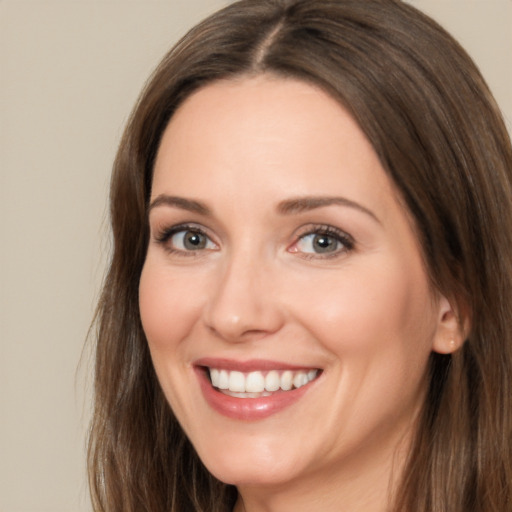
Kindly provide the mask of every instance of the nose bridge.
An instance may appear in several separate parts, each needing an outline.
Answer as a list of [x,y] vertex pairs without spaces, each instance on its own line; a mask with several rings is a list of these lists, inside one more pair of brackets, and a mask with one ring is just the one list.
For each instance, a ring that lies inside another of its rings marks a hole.
[[270,289],[273,278],[272,265],[265,261],[260,251],[247,246],[230,252],[223,261],[219,274],[215,280],[215,285],[211,291],[205,313],[205,321],[208,327],[220,337],[230,341],[242,341],[255,336],[260,336],[277,331],[282,323],[282,314],[275,296]]

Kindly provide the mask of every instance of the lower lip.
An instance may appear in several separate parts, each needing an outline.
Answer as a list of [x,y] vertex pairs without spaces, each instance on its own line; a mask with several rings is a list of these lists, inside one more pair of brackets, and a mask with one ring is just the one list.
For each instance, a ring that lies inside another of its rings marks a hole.
[[225,394],[212,387],[211,383],[205,372],[204,368],[197,368],[196,372],[198,375],[202,392],[208,404],[217,412],[227,417],[238,420],[253,421],[264,419],[283,410],[297,402],[304,394],[308,392],[313,381],[297,389],[286,391],[278,391],[269,396],[254,398],[243,398],[233,397]]

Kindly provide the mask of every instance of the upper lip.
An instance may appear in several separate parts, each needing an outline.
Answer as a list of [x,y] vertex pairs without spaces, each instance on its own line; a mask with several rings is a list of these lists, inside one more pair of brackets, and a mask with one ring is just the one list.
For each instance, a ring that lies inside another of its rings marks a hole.
[[240,360],[236,360],[224,358],[214,358],[206,357],[198,359],[194,362],[194,366],[201,367],[205,367],[228,370],[229,371],[238,371],[244,373],[255,371],[288,370],[296,371],[305,370],[318,369],[317,367],[309,365],[295,365],[283,362],[263,359]]

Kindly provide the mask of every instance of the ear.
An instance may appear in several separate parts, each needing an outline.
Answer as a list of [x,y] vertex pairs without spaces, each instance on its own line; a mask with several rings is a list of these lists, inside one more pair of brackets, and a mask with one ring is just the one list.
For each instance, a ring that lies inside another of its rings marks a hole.
[[453,306],[447,298],[441,296],[438,303],[438,323],[436,333],[433,342],[432,351],[442,354],[450,354],[461,348],[469,333],[469,316],[461,312]]

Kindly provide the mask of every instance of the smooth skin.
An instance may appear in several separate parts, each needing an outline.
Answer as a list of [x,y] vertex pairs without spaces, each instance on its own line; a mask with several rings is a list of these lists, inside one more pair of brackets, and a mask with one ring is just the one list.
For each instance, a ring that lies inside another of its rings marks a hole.
[[[290,512],[321,511],[384,512],[400,473],[426,389],[426,370],[431,351],[449,353],[463,342],[456,318],[448,300],[431,288],[412,223],[369,142],[347,111],[324,91],[300,81],[263,75],[213,83],[190,96],[174,115],[164,133],[155,164],[149,218],[151,237],[140,283],[140,313],[157,375],[170,405],[207,468],[220,480],[238,486],[240,497],[234,510],[250,512]],[[262,359],[322,370],[299,400],[269,417],[252,422],[226,417],[208,406],[199,384],[196,362],[202,358],[220,358],[235,361]]]

